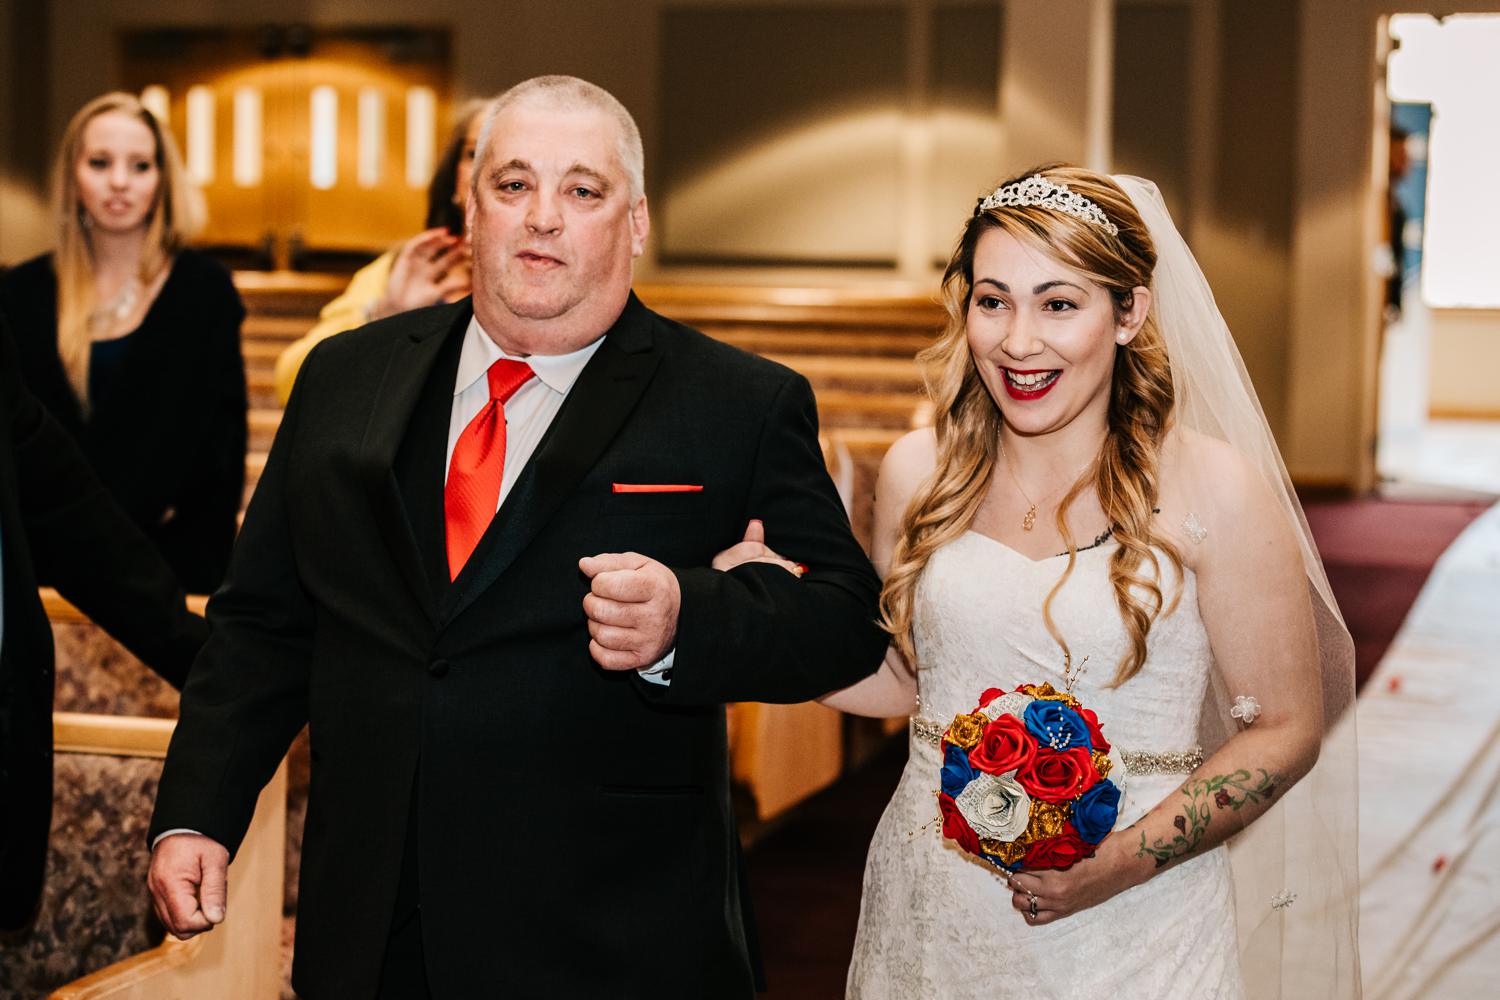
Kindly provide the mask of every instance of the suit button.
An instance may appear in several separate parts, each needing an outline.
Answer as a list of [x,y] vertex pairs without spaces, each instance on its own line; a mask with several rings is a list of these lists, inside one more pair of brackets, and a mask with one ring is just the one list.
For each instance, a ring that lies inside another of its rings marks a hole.
[[439,659],[431,662],[428,666],[428,672],[432,677],[441,679],[448,674],[450,663],[445,659]]

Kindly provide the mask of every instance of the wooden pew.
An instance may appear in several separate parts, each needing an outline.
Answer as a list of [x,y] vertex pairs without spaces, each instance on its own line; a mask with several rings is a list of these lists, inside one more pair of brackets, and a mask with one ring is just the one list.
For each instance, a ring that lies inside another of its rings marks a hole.
[[[892,357],[864,354],[819,353],[803,343],[797,351],[759,353],[806,376],[816,391],[835,389],[919,393],[922,389],[921,375],[915,361],[909,357]],[[251,409],[274,409],[280,406],[275,394],[273,371],[267,368],[249,368],[247,363],[246,380]]]
[[[898,287],[822,288],[657,283],[636,285],[640,298],[662,314],[757,353],[800,352],[865,354],[909,358],[931,341],[946,323],[946,314],[930,296]],[[346,279],[336,275],[240,271],[234,279],[249,312],[242,331],[244,343],[266,345],[246,350],[249,367],[261,368],[264,356],[294,340],[313,325],[321,307],[343,290]]]
[[[227,922],[212,933],[183,943],[169,936],[155,947],[149,947],[149,900],[144,882],[147,851],[144,835],[157,775],[175,723],[166,719],[59,712],[54,715],[54,748],[59,796],[54,808],[48,877],[40,914],[24,942],[9,944],[5,970],[20,995],[76,969],[87,973],[51,991],[49,1000],[142,1000],[171,997],[212,997],[227,1000],[277,1000],[281,990],[281,902],[286,768],[282,767],[261,795],[252,826],[230,870]],[[88,963],[130,948],[135,939],[146,949],[89,972]],[[92,793],[72,800],[68,793],[81,789]],[[115,790],[109,783],[118,777],[129,782]]]
[[[42,587],[40,595],[58,643],[58,711],[54,714],[56,798],[48,892],[88,901],[90,908],[127,905],[150,909],[143,880],[148,857],[145,835],[160,768],[175,721],[176,695],[55,591]],[[32,947],[72,960],[79,978],[50,995],[61,997],[197,997],[274,998],[280,995],[283,879],[286,866],[287,765],[283,764],[260,798],[251,830],[231,870],[230,921],[211,935],[185,943],[169,938],[153,949],[139,928],[131,934],[124,951],[107,939],[53,929],[59,941],[33,940]],[[113,858],[121,870],[107,872],[107,880],[90,870],[88,859]],[[189,595],[189,607],[201,614],[207,598]]]
[[[212,997],[224,1000],[275,1000],[281,995],[282,885],[284,865],[286,770],[284,763],[261,793],[249,831],[230,868],[226,921],[212,932],[183,942],[167,936],[160,945],[83,977],[53,992],[48,1000],[146,1000],[170,997]],[[165,720],[57,714],[54,721],[56,753],[102,753],[164,758],[174,723]]]
[[754,815],[741,819],[770,820],[834,782],[843,771],[842,715],[815,702],[785,705],[744,702],[727,705],[732,779],[747,791],[754,805]]
[[[843,288],[754,287],[725,285],[641,284],[636,291],[646,303],[666,315],[747,350],[774,358],[809,377],[819,398],[820,419],[825,427],[893,429],[927,424],[915,354],[931,342],[947,321],[944,312],[930,296],[899,287]],[[318,308],[344,288],[340,276],[241,272],[235,278],[249,311],[244,330],[247,377],[252,397],[251,450],[246,473],[253,486],[280,417],[272,383],[274,356],[314,323]]]
[[[55,589],[48,587],[37,588],[46,614],[52,625],[67,625],[90,624],[90,618],[60,595]],[[208,599],[207,595],[187,595],[186,603],[189,610],[201,616],[205,610]]]
[[[820,422],[823,427],[902,427],[925,426],[930,423],[930,403],[923,394],[906,391],[886,392],[828,388],[815,392]],[[249,412],[249,440],[250,456],[261,456],[268,452],[283,415],[280,408],[252,408]],[[260,469],[264,459],[258,457],[247,465],[247,472]]]

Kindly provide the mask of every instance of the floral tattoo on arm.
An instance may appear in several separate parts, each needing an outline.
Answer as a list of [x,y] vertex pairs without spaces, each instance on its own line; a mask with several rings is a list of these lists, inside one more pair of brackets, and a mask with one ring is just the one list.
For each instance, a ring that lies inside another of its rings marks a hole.
[[1259,768],[1257,778],[1246,768],[1232,773],[1187,781],[1179,791],[1187,800],[1182,812],[1172,819],[1177,832],[1168,842],[1159,837],[1149,847],[1143,830],[1137,858],[1153,857],[1158,868],[1195,851],[1209,826],[1215,809],[1236,812],[1246,805],[1258,805],[1269,801],[1282,783],[1282,776]]

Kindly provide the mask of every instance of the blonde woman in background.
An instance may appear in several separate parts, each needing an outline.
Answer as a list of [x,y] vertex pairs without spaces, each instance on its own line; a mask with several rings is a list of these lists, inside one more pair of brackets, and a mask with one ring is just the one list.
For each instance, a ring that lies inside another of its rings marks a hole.
[[[1301,996],[1346,1000],[1357,997],[1352,731],[1352,650],[1278,453],[1209,288],[1151,182],[1052,164],[1010,180],[979,202],[943,277],[948,329],[924,355],[936,426],[907,435],[885,457],[876,488],[874,560],[885,581],[881,604],[893,647],[877,675],[822,700],[847,712],[880,717],[912,715],[909,761],[870,847],[847,995],[851,998],[1213,1000]],[[1081,820],[1110,833],[1091,856],[1075,832],[1074,851],[1012,874],[962,851],[942,832],[965,833],[936,801],[945,768],[955,769],[951,796],[968,781],[968,753],[938,745],[954,716],[972,712],[986,689],[1045,683],[1076,696],[1124,759],[1118,813],[1089,802]],[[721,555],[715,567],[779,555],[749,541]]]
[[55,164],[53,184],[58,229],[56,250],[10,269],[0,280],[0,304],[16,336],[22,378],[80,445],[109,491],[162,553],[189,592],[210,593],[223,580],[243,492],[247,423],[240,331],[245,310],[226,268],[186,246],[202,222],[201,197],[188,182],[170,134],[147,108],[129,93],[110,93],[88,103],[71,119]]
[[463,229],[464,211],[471,186],[470,173],[486,100],[476,99],[466,102],[455,115],[455,124],[429,185],[426,230],[392,248],[354,274],[344,292],[321,309],[318,323],[279,355],[275,370],[275,387],[281,403],[285,405],[303,361],[316,344],[333,335],[394,314],[442,302],[453,302],[470,294],[470,251]]

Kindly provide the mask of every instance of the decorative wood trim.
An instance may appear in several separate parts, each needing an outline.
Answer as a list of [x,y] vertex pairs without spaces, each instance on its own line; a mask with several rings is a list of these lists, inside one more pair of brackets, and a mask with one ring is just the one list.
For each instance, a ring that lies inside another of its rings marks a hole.
[[[641,299],[656,308],[672,305],[731,306],[784,310],[792,308],[831,310],[863,307],[881,310],[908,309],[922,313],[924,319],[935,316],[941,322],[946,316],[935,296],[936,290],[908,282],[866,283],[848,287],[761,285],[691,282],[649,282],[634,286]],[[308,296],[326,295],[330,299],[345,289],[349,277],[340,274],[243,270],[234,272],[234,283],[245,297]]]
[[65,985],[49,995],[48,1000],[111,1000],[132,996],[136,988],[154,986],[153,980],[168,970],[182,966],[194,959],[203,947],[205,939],[201,934],[184,942],[168,935],[160,945]]
[[[92,621],[83,612],[60,595],[55,589],[41,586],[38,590],[47,618],[54,624],[87,624]],[[188,609],[195,614],[203,615],[209,598],[205,595],[188,595],[186,600]]]
[[794,306],[828,308],[858,306],[922,308],[941,314],[942,309],[931,292],[919,291],[908,285],[871,285],[844,287],[816,286],[789,286],[662,282],[636,285],[637,294],[646,302],[679,303],[693,302],[788,307]]
[[1467,406],[1435,405],[1429,407],[1428,414],[1429,419],[1486,421],[1500,421],[1500,408],[1479,406],[1471,407]]
[[319,293],[326,292],[332,297],[343,291],[349,280],[347,275],[314,272],[238,270],[233,273],[234,285],[243,293],[276,292]]
[[1291,472],[1292,485],[1299,499],[1305,500],[1316,499],[1320,500],[1349,499],[1357,496],[1359,492],[1350,478],[1340,475],[1313,475]]
[[164,758],[176,723],[176,719],[171,719],[64,712],[54,712],[54,752],[100,754],[129,757]]
[[821,268],[851,270],[894,270],[899,262],[893,257],[848,258],[838,257],[823,258],[770,255],[725,255],[706,252],[680,251],[666,251],[658,255],[658,264],[663,267],[688,267],[749,269],[762,268]]
[[841,443],[854,448],[883,451],[892,445],[908,431],[901,429],[875,428],[865,427],[831,428],[824,432],[832,443]]

